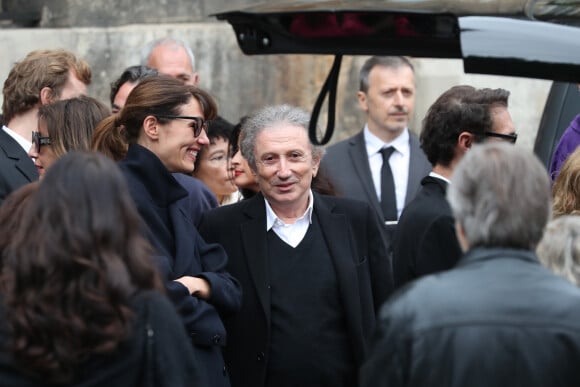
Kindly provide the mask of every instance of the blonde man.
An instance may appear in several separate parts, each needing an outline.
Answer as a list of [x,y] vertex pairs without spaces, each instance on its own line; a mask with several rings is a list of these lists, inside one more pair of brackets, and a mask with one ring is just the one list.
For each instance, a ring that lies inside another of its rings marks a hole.
[[11,192],[21,186],[38,179],[38,173],[27,153],[31,146],[31,132],[37,130],[38,122],[37,112],[39,107],[59,100],[71,98],[86,94],[87,88],[91,80],[91,70],[88,63],[66,50],[38,50],[30,52],[24,59],[14,65],[4,83],[2,112],[4,125],[0,131],[0,203]]

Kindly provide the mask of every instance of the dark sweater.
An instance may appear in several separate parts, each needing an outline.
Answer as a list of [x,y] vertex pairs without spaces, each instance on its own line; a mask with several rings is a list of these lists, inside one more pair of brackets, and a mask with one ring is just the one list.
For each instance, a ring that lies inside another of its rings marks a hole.
[[281,240],[271,229],[268,233],[268,247],[270,259],[271,287],[271,343],[267,382],[268,387],[327,387],[353,386],[355,373],[352,355],[345,324],[344,308],[341,304],[335,271],[319,225],[315,217],[304,238],[297,247],[293,248]]

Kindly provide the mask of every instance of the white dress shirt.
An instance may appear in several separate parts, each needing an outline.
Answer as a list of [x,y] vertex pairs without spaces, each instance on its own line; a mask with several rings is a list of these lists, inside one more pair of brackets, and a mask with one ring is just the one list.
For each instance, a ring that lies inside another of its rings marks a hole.
[[302,241],[307,231],[309,226],[312,222],[313,204],[313,195],[311,189],[309,192],[309,203],[305,213],[292,224],[285,224],[275,213],[266,199],[265,198],[266,210],[266,229],[268,232],[271,228],[282,241],[283,241],[294,248]]
[[389,163],[393,176],[395,188],[397,212],[399,218],[404,207],[408,183],[410,156],[409,133],[407,128],[393,141],[389,143],[385,143],[380,139],[370,132],[366,124],[364,130],[364,135],[369,164],[378,200],[381,201],[381,171],[383,159],[380,149],[391,146],[396,148],[389,159]]
[[440,179],[444,181],[448,184],[452,183],[451,182],[449,179],[441,175],[434,172],[430,172],[429,175],[429,176],[434,177]]
[[[25,151],[28,155],[28,153],[32,145],[31,137],[29,140],[28,140],[19,134],[4,125],[2,128],[5,132],[13,138]],[[31,136],[32,138],[32,133]]]

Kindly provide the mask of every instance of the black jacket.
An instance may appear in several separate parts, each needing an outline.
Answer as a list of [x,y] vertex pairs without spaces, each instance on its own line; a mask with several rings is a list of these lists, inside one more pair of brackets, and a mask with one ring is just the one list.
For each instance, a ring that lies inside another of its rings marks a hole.
[[[207,386],[204,377],[205,371],[195,356],[182,325],[172,306],[165,296],[155,292],[145,292],[133,299],[132,308],[135,313],[134,324],[129,336],[116,351],[108,355],[92,356],[81,365],[76,380],[69,386],[82,387],[135,387],[140,386],[169,387]],[[3,327],[0,332],[0,385],[14,387],[32,387],[51,386],[44,381],[22,373],[17,370],[6,346],[9,342],[7,331]],[[148,339],[147,324],[153,333],[152,340]],[[151,346],[151,351],[147,352],[147,345]]]
[[[379,199],[377,196],[370,169],[363,130],[353,136],[328,147],[320,165],[321,174],[328,177],[336,190],[342,196],[364,201],[370,204],[382,220],[383,215]],[[409,170],[405,200],[406,205],[414,198],[420,187],[420,182],[422,178],[429,174],[432,168],[420,146],[419,140],[416,135],[409,131],[409,143],[410,151]],[[390,198],[391,201],[397,198]]]
[[580,385],[580,290],[542,267],[532,252],[521,250],[495,249],[475,249],[464,256],[453,270],[423,278],[403,288],[381,309],[379,326],[371,353],[361,370],[361,387],[432,386],[486,386],[567,387]]
[[32,160],[24,149],[8,134],[4,131],[0,124],[0,205],[9,194],[25,184],[38,180],[38,173]]
[[[271,326],[270,303],[270,278],[266,223],[266,213],[264,197],[261,193],[250,199],[231,205],[219,207],[204,214],[200,226],[200,232],[207,241],[222,243],[229,256],[228,269],[241,283],[244,289],[242,310],[237,314],[225,320],[228,333],[228,344],[225,349],[225,356],[231,371],[232,387],[259,387],[264,385],[268,368]],[[352,342],[354,366],[358,368],[367,353],[369,341],[375,326],[378,309],[392,290],[392,278],[391,263],[387,255],[379,219],[369,205],[355,200],[325,196],[314,193],[314,212],[319,220],[321,229],[335,268],[340,299],[345,310],[347,333]],[[296,284],[300,287],[300,276],[295,273],[288,274],[295,276]],[[315,302],[318,298],[314,296],[304,302]],[[314,351],[317,343],[313,343]]]
[[397,288],[406,283],[419,277],[436,272],[449,269],[455,265],[461,256],[461,250],[455,232],[454,219],[449,205],[445,196],[448,183],[443,180],[428,175],[421,181],[422,187],[415,198],[406,206],[402,213],[397,226],[393,243],[393,263],[395,284]]

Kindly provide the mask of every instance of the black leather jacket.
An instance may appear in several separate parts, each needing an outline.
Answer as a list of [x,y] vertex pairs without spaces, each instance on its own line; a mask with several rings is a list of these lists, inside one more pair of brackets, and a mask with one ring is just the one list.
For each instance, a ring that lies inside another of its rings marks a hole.
[[381,309],[379,325],[372,350],[361,370],[361,387],[398,386],[527,386],[580,386],[580,290],[542,267],[531,251],[502,249],[475,249],[466,254],[453,270],[426,277],[403,288]]

